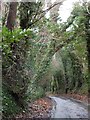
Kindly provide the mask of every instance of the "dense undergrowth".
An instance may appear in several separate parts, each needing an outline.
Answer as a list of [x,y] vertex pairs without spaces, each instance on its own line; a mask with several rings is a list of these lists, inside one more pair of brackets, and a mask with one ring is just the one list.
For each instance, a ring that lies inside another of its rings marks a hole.
[[11,118],[15,117],[15,115],[24,110],[18,105],[20,104],[17,104],[17,103],[13,97],[8,91],[8,90],[4,88],[2,95],[3,94],[2,96],[3,98],[2,106],[3,104],[3,112],[4,116],[2,116],[4,120],[5,119],[8,117],[8,118],[11,117],[13,117]]

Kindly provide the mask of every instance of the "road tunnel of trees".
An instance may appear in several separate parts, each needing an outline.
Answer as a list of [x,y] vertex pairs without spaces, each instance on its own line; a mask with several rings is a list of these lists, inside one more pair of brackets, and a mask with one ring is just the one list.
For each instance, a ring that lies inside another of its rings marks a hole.
[[[82,5],[76,2],[70,16],[66,22],[61,22],[57,23],[57,20],[61,21],[61,18],[58,18],[57,13],[58,12],[56,8],[59,4],[60,7],[64,1],[61,2],[56,2],[52,4],[45,10],[43,10],[43,3],[39,2],[35,3],[36,2],[22,2],[18,3],[16,2],[4,3],[4,9],[2,9],[3,14],[2,19],[2,39],[3,43],[0,43],[2,46],[2,92],[3,102],[2,100],[3,108],[3,118],[11,115],[13,116],[17,113],[27,108],[27,102],[32,101],[41,97],[45,96],[46,92],[58,93],[59,94],[64,93],[68,93],[72,92],[73,93],[88,94],[90,91],[89,72],[90,74],[90,44],[89,40],[90,36],[90,24],[89,20],[90,16],[90,2],[83,2]],[[52,15],[47,19],[45,15],[47,11],[55,12],[53,16]]]

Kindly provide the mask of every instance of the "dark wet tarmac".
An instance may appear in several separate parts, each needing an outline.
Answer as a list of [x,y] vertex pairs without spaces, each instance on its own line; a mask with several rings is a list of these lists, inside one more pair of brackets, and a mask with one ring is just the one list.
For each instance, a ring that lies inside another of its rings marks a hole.
[[55,101],[56,104],[55,107],[54,113],[52,114],[52,118],[88,118],[88,107],[85,108],[84,106],[79,103],[73,101],[69,99],[65,99],[57,97],[50,97],[51,99]]

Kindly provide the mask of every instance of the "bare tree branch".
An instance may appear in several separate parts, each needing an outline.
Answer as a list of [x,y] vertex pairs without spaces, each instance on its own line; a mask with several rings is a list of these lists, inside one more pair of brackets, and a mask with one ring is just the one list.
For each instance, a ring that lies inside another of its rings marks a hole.
[[63,4],[61,3],[66,0],[64,0],[62,1],[61,1],[52,5],[48,8],[45,10],[38,13],[40,15],[42,15],[37,19],[29,26],[31,26],[35,24],[35,23],[39,21],[39,20],[45,16],[46,12],[47,12],[53,8],[54,7],[60,4],[61,5]]

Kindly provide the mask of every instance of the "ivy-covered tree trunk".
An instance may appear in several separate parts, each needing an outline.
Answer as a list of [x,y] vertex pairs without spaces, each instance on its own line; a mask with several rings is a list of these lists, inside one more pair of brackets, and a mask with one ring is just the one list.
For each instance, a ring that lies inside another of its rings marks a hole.
[[[90,3],[88,3],[88,7],[86,12],[85,13],[85,18],[86,16],[85,22],[85,26],[86,30],[85,33],[86,31],[86,35],[87,47],[87,51],[88,65],[88,95],[90,99]],[[85,6],[86,8],[86,5]]]
[[[7,89],[11,95],[12,95],[16,102],[18,104],[22,107],[25,107],[25,103],[24,98],[26,97],[25,94],[27,90],[28,86],[27,77],[25,71],[24,65],[25,63],[26,55],[28,47],[27,40],[29,38],[24,37],[23,39],[19,39],[21,40],[17,42],[13,41],[10,45],[10,48],[12,52],[12,55],[9,56],[9,59],[5,60],[5,56],[3,56],[3,62],[4,60],[6,65],[7,64],[8,66],[8,61],[11,61],[8,68],[3,68],[3,78],[6,85]],[[15,25],[16,20],[17,8],[18,3],[16,2],[11,2],[10,5],[9,12],[7,20],[7,24],[6,26],[10,32],[11,31],[12,31],[11,34],[13,33]],[[11,36],[12,38],[12,35]],[[4,65],[4,62],[3,63]]]
[[65,82],[64,80],[65,88],[65,92],[67,95],[69,87],[68,82],[69,82],[67,72],[66,65],[67,67],[67,61],[64,59],[62,59],[63,64],[65,73],[64,77],[65,75]]
[[71,53],[69,53],[71,61],[72,61],[72,66],[73,72],[72,70],[73,74],[73,80],[72,89],[75,88],[78,90],[79,88],[80,90],[80,86],[81,87],[83,83],[83,78],[84,80],[83,76],[83,72],[82,74],[83,67],[82,64],[79,59],[75,54]]
[[44,75],[45,75],[47,70],[48,70],[53,54],[54,56],[55,50],[55,41],[52,39],[50,42],[49,47],[46,49],[48,49],[47,54],[46,54],[41,62],[41,64],[40,64],[37,72],[34,76],[33,79],[34,83],[35,81],[38,85],[40,81],[40,79],[42,79]]

